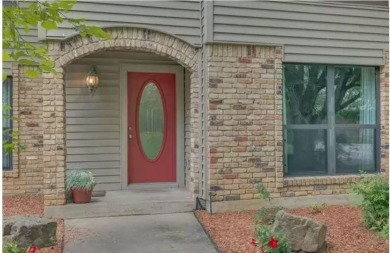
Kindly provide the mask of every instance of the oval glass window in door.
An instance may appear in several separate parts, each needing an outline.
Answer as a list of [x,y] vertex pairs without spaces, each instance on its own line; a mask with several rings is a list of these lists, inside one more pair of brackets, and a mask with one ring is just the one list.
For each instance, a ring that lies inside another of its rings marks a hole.
[[156,158],[159,154],[162,147],[164,136],[164,111],[162,98],[159,89],[156,84],[150,82],[145,85],[141,94],[138,116],[139,128],[139,132],[141,147],[146,157],[152,160]]

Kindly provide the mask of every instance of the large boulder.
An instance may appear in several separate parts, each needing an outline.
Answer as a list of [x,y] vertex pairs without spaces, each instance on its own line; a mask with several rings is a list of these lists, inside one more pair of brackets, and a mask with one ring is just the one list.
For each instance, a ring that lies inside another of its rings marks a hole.
[[282,210],[276,214],[275,221],[272,226],[271,229],[273,232],[282,230],[286,236],[288,240],[290,248],[295,252],[312,253],[327,253],[327,248],[325,240],[327,228],[325,225],[312,219],[295,215],[289,214]]
[[45,218],[33,216],[18,216],[14,217],[8,218],[3,219],[3,237],[11,241],[16,241],[19,246],[26,247],[33,244],[39,247],[44,247],[51,246],[56,244],[56,234],[57,224],[56,220]]

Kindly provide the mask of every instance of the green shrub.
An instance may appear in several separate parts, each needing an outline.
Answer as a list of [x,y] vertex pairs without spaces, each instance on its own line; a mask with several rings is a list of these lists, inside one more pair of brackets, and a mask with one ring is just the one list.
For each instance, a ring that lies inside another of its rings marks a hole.
[[[272,225],[275,219],[276,213],[284,208],[277,206],[271,206],[269,207],[261,207],[257,212],[255,218],[255,223],[257,224],[268,225]],[[269,191],[261,184],[257,185],[257,189],[261,199],[267,200],[270,203],[271,199]]]
[[[278,206],[269,206],[265,207],[261,207],[257,212],[255,218],[255,222],[256,240],[254,237],[250,243],[261,250],[258,252],[277,253],[285,253],[289,252],[288,247],[288,243],[287,239],[282,231],[277,231],[271,232],[270,226],[274,223],[277,211],[284,209]],[[268,201],[269,202],[271,201],[271,197],[269,191],[260,183],[257,188],[260,198]]]
[[18,246],[16,242],[5,240],[7,239],[3,239],[3,243],[2,250],[3,253],[25,253],[27,250],[27,248],[25,248]]
[[90,171],[80,170],[70,170],[67,172],[66,183],[66,188],[69,192],[73,189],[75,189],[87,191],[92,190],[96,183],[93,175]]
[[259,184],[258,183],[257,189],[261,199],[267,200],[270,201],[271,199],[269,191],[263,186],[265,185]]
[[324,209],[326,208],[326,204],[324,203],[320,205],[321,204],[315,203],[311,205],[310,204],[309,209],[310,213],[314,214],[321,213],[323,210]]
[[380,175],[374,176],[366,176],[360,181],[351,185],[351,191],[356,194],[360,195],[364,198],[361,205],[362,211],[362,216],[363,222],[366,227],[371,230],[376,230],[381,232],[379,233],[387,237],[389,234],[389,184],[386,178]]
[[284,231],[277,231],[271,232],[271,230],[269,226],[256,226],[255,228],[257,235],[257,239],[255,243],[257,247],[262,251],[259,252],[276,253],[288,253],[290,252],[287,239],[283,232]]
[[284,208],[277,206],[275,207],[262,207],[256,212],[256,216],[255,217],[258,222],[258,224],[268,225],[272,225],[274,223],[276,214],[276,213]]

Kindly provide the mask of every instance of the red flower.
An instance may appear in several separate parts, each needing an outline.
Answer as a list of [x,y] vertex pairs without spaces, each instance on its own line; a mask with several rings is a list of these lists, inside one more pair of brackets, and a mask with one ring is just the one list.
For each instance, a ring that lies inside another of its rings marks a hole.
[[273,249],[277,248],[278,246],[278,240],[276,238],[272,237],[271,237],[268,243],[269,246]]
[[27,253],[36,253],[37,249],[38,250],[37,246],[36,246],[32,244],[32,245],[29,246],[27,250]]
[[252,238],[250,242],[251,245],[256,246],[257,244],[257,243],[256,239]]

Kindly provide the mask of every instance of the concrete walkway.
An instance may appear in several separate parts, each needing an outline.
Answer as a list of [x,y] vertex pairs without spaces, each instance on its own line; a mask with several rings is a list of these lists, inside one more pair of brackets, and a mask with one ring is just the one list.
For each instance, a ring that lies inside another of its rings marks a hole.
[[49,206],[45,207],[45,217],[54,218],[73,219],[103,217],[126,216],[134,215],[157,214],[176,213],[191,212],[195,207],[195,201],[189,192],[184,189],[163,185],[152,185],[147,184],[143,185],[136,185],[127,190],[117,191],[108,191],[104,197],[93,197],[91,203],[85,204],[68,204],[61,206]]
[[71,238],[69,242],[65,242],[64,249],[64,253],[94,253],[98,252],[109,253],[193,253],[215,253],[217,252],[213,245],[192,213],[176,213],[172,214],[162,214],[131,216],[90,218],[65,220],[65,238]]

